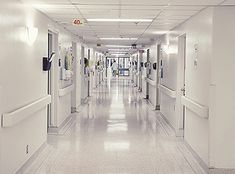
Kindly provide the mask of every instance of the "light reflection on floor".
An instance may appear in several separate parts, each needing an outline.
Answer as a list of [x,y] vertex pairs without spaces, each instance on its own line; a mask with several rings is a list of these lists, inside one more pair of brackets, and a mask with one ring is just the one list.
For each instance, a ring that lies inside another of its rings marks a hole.
[[136,89],[132,87],[130,80],[126,79],[121,79],[115,78],[105,82],[95,90],[93,96],[90,100],[89,104],[85,105],[80,113],[74,115],[74,122],[62,135],[52,135],[48,136],[48,146],[39,156],[39,157],[33,164],[26,174],[119,174],[204,174],[203,171],[184,145],[182,140],[175,137],[174,132],[157,111],[155,111],[147,105],[146,101],[141,99]]

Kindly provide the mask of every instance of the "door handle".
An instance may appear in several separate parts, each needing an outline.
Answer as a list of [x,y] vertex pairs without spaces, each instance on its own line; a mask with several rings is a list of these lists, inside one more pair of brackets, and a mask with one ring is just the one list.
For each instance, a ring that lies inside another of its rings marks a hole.
[[184,87],[180,89],[182,90],[180,91],[185,92],[186,91]]

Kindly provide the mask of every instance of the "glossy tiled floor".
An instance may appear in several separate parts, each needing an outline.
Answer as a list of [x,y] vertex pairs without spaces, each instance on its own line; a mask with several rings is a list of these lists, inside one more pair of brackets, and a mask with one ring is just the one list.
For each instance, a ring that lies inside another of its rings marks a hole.
[[70,124],[62,131],[60,135],[49,135],[47,148],[42,152],[26,173],[47,174],[200,174],[204,173],[196,161],[189,152],[180,138],[176,138],[173,131],[160,115],[160,114],[149,107],[146,102],[140,98],[137,90],[133,87],[128,79],[113,79],[110,81],[106,81],[95,91],[88,104],[83,107],[80,113],[75,114]]

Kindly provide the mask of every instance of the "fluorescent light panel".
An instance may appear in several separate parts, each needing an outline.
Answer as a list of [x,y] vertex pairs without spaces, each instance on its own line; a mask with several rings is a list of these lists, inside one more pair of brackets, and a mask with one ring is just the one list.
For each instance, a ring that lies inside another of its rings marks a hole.
[[128,52],[109,52],[109,54],[128,54]]
[[105,45],[106,47],[117,48],[131,48],[131,46],[121,45]]
[[158,35],[162,35],[168,33],[170,31],[154,31],[153,33]]
[[110,51],[129,51],[129,49],[107,49]]
[[88,22],[151,22],[154,20],[150,19],[105,19],[97,18],[95,19],[87,19]]
[[102,40],[137,40],[139,38],[99,38]]
[[125,56],[127,54],[112,54],[110,55],[119,56]]

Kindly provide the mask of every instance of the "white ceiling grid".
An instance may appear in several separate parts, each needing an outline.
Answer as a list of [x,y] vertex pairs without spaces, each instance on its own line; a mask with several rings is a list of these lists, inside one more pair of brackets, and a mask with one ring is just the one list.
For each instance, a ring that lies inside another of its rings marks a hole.
[[[168,31],[191,17],[203,9],[209,6],[224,5],[235,5],[235,0],[22,0],[23,2],[32,4],[33,6],[47,15],[55,21],[61,24],[73,33],[81,36],[89,43],[116,44],[125,44],[129,45],[135,42],[139,44],[145,44],[149,43],[150,39],[156,37],[156,33],[163,31]],[[77,18],[92,19],[90,18],[113,19],[153,19],[153,22],[141,22],[137,23],[131,22],[88,22],[83,26],[76,26],[72,24],[72,21]],[[99,40],[103,37],[113,37],[138,38],[137,41],[115,41],[109,40],[107,41]]]

